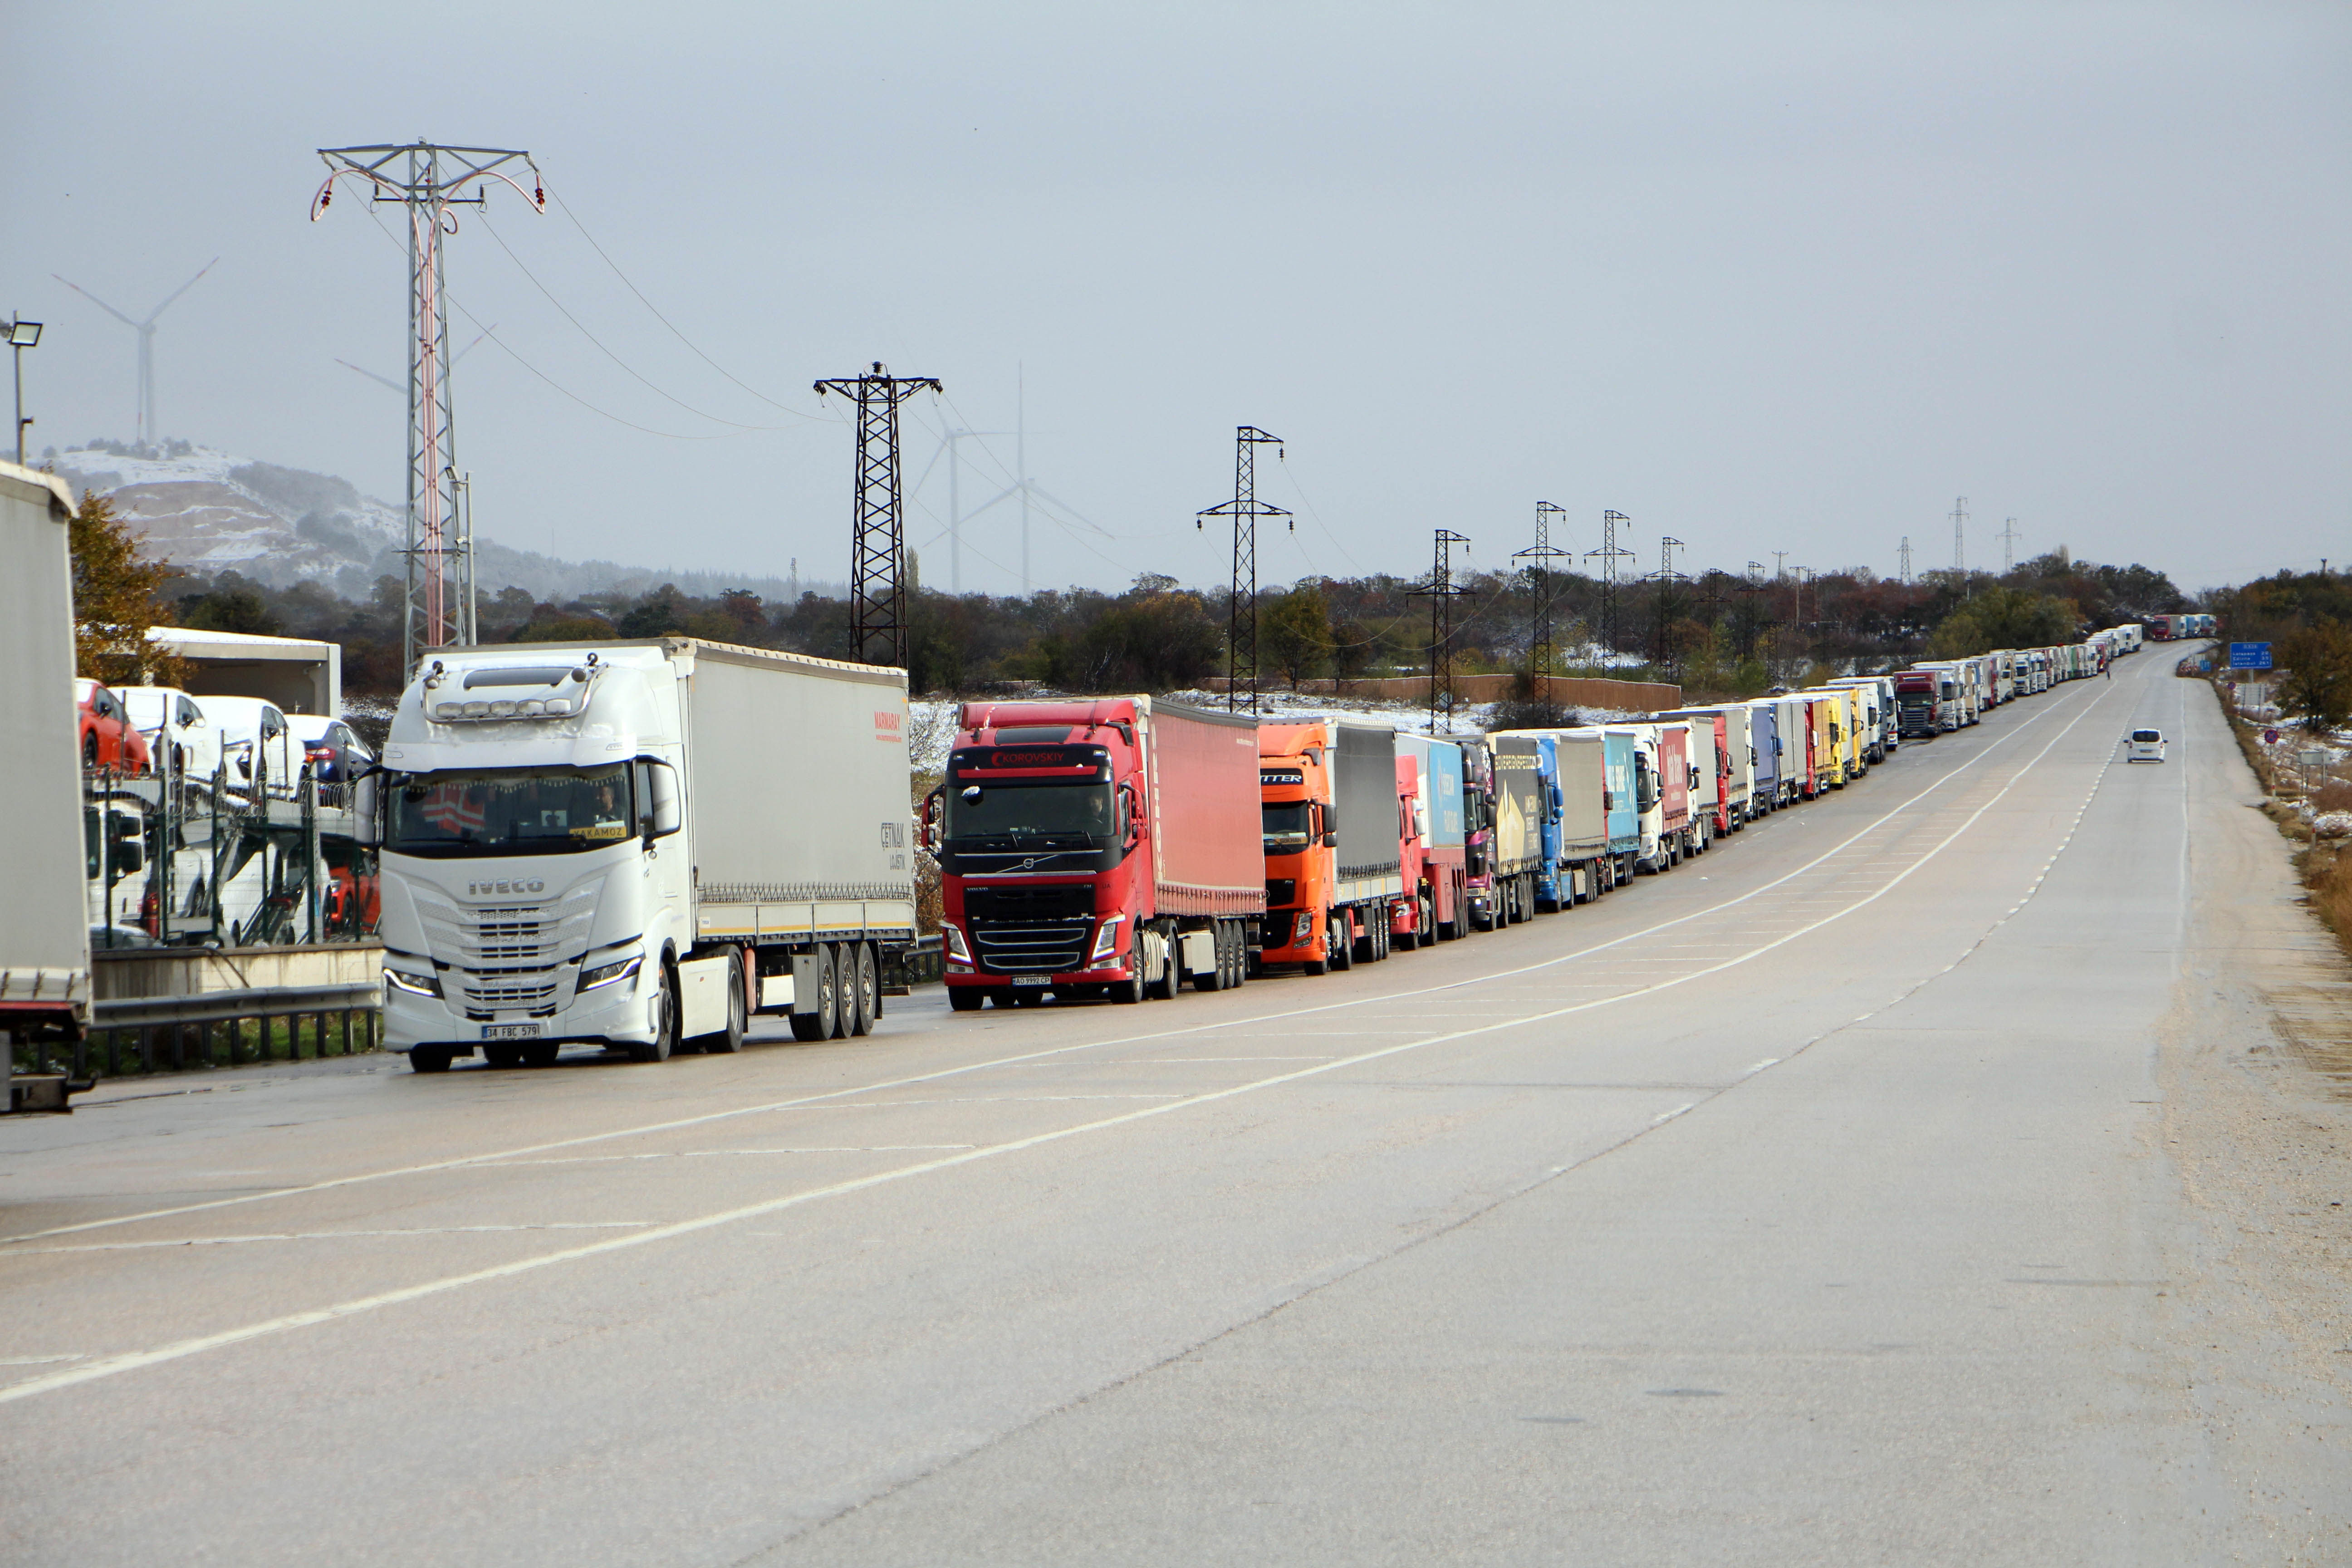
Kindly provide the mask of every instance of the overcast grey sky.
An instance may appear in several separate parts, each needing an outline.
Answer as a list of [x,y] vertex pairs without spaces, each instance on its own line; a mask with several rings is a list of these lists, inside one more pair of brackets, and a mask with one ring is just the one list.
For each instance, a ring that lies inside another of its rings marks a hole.
[[[1569,509],[1558,543],[1592,549],[1603,508],[1622,510],[1644,570],[1668,531],[1697,567],[1758,561],[1892,570],[1906,532],[1923,566],[1950,563],[1953,497],[1970,497],[1969,562],[1998,564],[2002,519],[2017,517],[2023,546],[2162,566],[2189,588],[2351,555],[2352,9],[2340,5],[456,5],[214,6],[0,0],[10,58],[0,203],[0,303],[50,323],[26,366],[36,446],[133,431],[134,335],[52,280],[54,271],[140,316],[216,254],[221,265],[162,319],[157,373],[163,432],[400,494],[401,400],[334,361],[401,374],[405,261],[351,190],[312,225],[319,146],[428,139],[529,149],[569,210],[696,346],[793,414],[747,395],[684,347],[628,293],[563,213],[499,196],[450,243],[450,292],[574,402],[487,342],[460,367],[459,439],[483,533],[519,546],[656,564],[845,574],[850,436],[808,385],[873,361],[943,379],[953,405],[909,404],[908,461],[929,463],[943,420],[1011,432],[1023,366],[1034,479],[1116,538],[1036,520],[1037,578],[1117,587],[1146,569],[1219,581],[1229,544],[1191,517],[1231,492],[1233,426],[1255,423],[1288,443],[1259,489],[1300,521],[1261,543],[1261,578],[1423,569],[1435,525],[1469,534],[1474,566],[1529,543],[1537,500]],[[964,587],[1014,589],[1018,519],[1009,502],[969,524]],[[945,466],[925,481],[910,529],[930,583],[947,579]],[[1004,486],[1011,435],[965,446],[967,509]],[[531,285],[499,240],[623,363],[604,355]]]

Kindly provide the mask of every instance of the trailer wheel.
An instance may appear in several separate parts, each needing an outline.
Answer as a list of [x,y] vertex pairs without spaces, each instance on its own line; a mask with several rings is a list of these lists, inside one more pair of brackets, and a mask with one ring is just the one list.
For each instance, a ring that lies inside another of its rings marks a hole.
[[863,1037],[871,1034],[878,1010],[879,988],[878,967],[871,944],[861,942],[854,944],[853,984],[846,989],[844,1000],[853,1009],[845,1023],[844,1034]]
[[454,1054],[448,1047],[419,1046],[411,1048],[408,1054],[412,1070],[420,1073],[442,1073],[449,1070]]
[[950,1009],[957,1012],[977,1011],[982,1006],[986,999],[986,992],[979,987],[956,987],[948,989],[947,994]]

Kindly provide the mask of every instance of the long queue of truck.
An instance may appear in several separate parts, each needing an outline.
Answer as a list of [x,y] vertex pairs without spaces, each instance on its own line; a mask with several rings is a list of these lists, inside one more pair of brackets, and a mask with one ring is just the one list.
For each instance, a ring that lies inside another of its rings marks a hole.
[[[1237,985],[1273,970],[1317,975],[1590,903],[1646,874],[1663,874],[1761,816],[1853,784],[1906,738],[1977,722],[1984,709],[2096,673],[2141,645],[2136,625],[2062,647],[2009,650],[1741,702],[1688,708],[1620,723],[1436,736],[1353,715],[1274,722],[1141,697],[966,703],[940,787],[926,804],[922,831],[942,870],[945,981],[954,1010],[1102,998],[1123,1004]],[[1909,693],[1923,683],[1932,693],[1928,730],[1914,728]]]

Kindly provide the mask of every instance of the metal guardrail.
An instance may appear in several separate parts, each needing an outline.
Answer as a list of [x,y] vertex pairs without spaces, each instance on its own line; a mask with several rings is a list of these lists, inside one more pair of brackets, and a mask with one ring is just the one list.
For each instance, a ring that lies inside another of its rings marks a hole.
[[360,981],[310,987],[263,987],[207,992],[181,995],[102,1000],[92,1004],[92,1028],[105,1029],[193,1024],[232,1019],[346,1011],[373,1005],[381,990],[380,981]]
[[56,1060],[48,1045],[35,1046],[30,1071],[40,1074],[63,1069],[76,1080],[278,1060],[296,1060],[372,1052],[381,1047],[380,981],[373,980],[303,987],[260,987],[94,1002],[90,1028]]

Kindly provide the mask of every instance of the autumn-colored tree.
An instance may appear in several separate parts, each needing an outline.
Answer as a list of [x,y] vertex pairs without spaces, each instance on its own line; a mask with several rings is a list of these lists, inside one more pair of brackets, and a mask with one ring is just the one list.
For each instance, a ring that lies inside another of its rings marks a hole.
[[149,646],[147,633],[157,618],[156,592],[173,574],[168,563],[145,558],[129,525],[115,513],[110,498],[86,490],[69,525],[77,673],[112,685],[182,683],[181,661]]
[[2321,618],[2311,626],[2288,632],[2276,645],[2279,664],[2284,668],[2280,685],[2280,701],[2285,711],[2301,716],[2311,731],[2330,733],[2352,722],[2352,630],[2332,618]]

